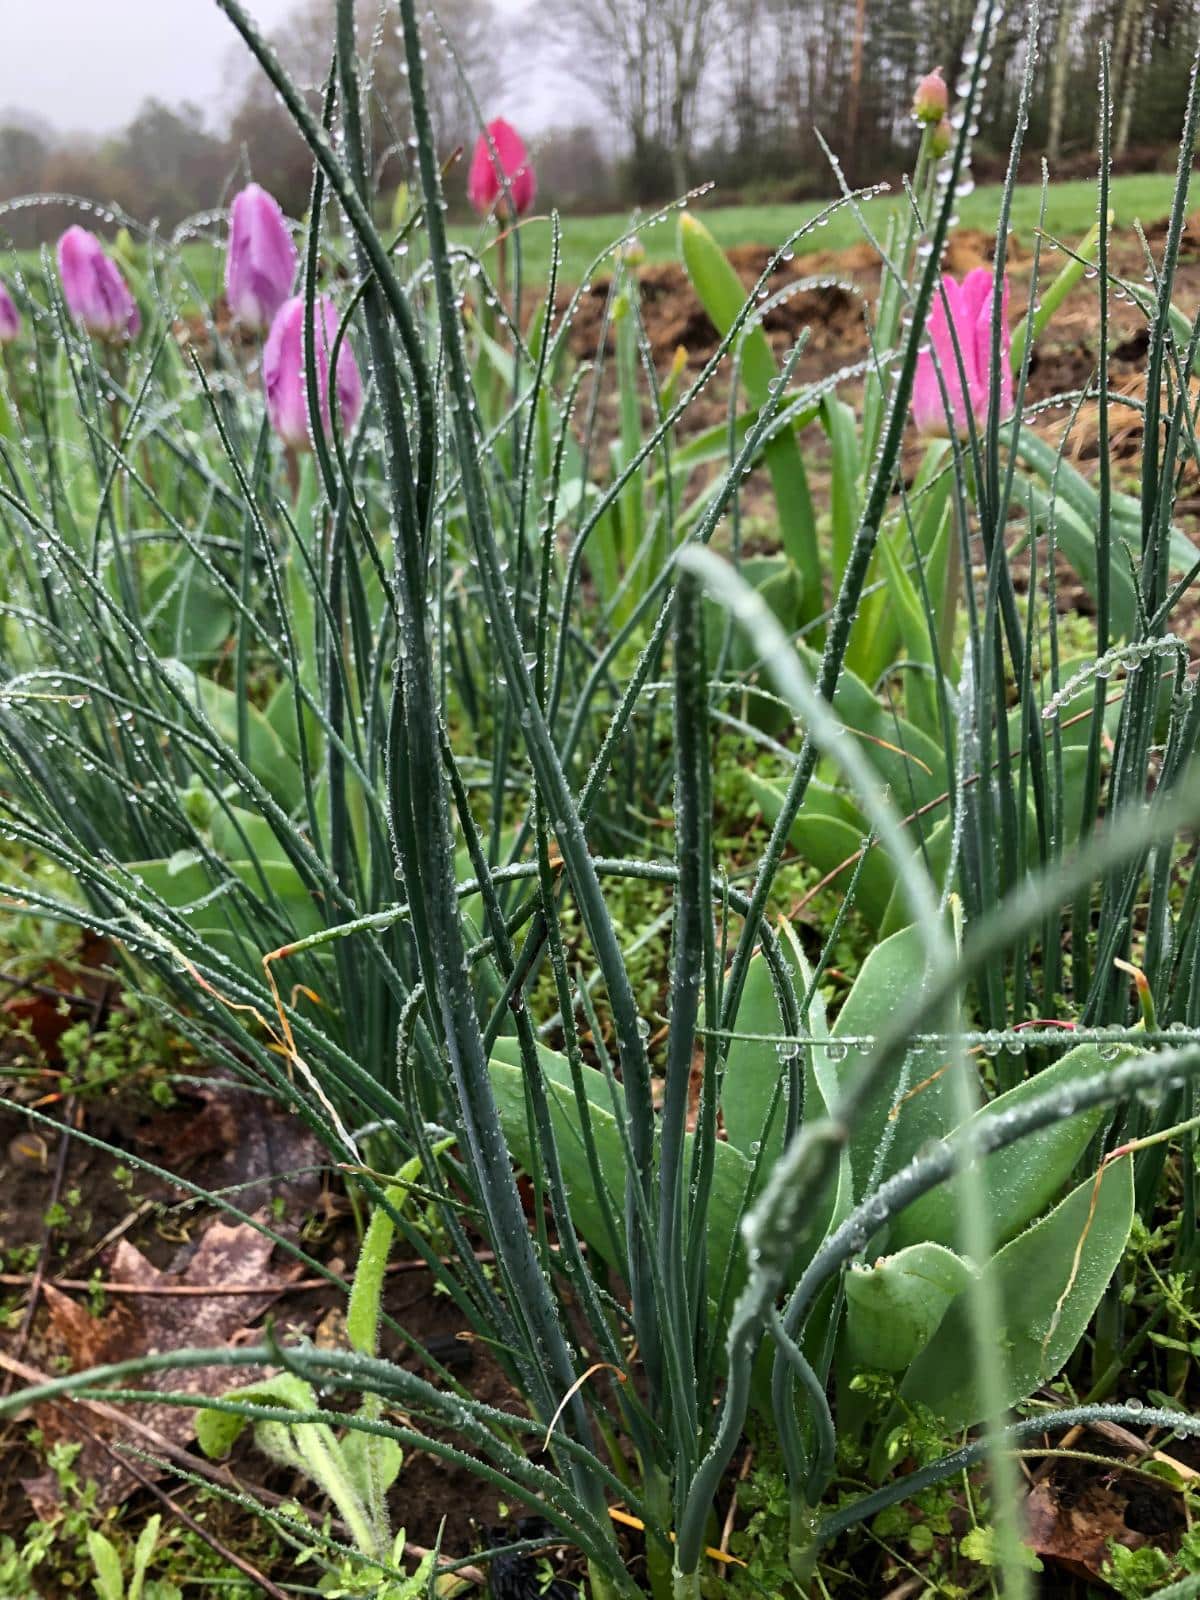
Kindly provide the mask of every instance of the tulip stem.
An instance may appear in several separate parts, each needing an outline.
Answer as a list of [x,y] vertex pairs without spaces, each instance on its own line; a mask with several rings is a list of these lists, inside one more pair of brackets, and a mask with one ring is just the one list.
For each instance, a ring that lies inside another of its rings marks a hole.
[[291,500],[294,507],[299,495],[300,483],[300,470],[298,453],[292,445],[286,445],[284,453],[286,476]]
[[497,294],[502,308],[507,314],[508,306],[507,234],[508,230],[503,221],[497,240]]
[[23,435],[25,431],[17,388],[16,375],[11,351],[8,345],[3,345],[2,350],[2,357],[4,368],[6,394],[9,408],[19,434]]
[[960,525],[960,508],[956,505],[953,510],[954,525],[951,532],[947,557],[938,634],[938,648],[943,673],[952,676],[959,593],[962,573],[962,546],[966,531]]

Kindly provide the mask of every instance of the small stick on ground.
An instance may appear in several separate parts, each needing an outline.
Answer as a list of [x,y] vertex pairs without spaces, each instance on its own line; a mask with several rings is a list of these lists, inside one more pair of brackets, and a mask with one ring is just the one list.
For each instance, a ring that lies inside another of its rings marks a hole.
[[[730,1539],[733,1530],[737,1508],[736,1485],[734,1491],[731,1495],[718,1548],[722,1554],[727,1554]],[[737,1484],[743,1484],[748,1477],[754,1458],[753,1447],[748,1447],[738,1473]]]

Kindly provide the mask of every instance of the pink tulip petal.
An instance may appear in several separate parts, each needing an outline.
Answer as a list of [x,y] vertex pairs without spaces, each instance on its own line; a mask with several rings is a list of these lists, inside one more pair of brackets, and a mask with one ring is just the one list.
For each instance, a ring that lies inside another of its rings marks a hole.
[[120,339],[136,335],[141,325],[140,313],[118,266],[105,252],[100,242],[91,232],[74,224],[59,239],[57,250],[60,277],[65,301],[72,316],[92,335],[106,339]]
[[[292,450],[306,450],[311,444],[304,353],[304,296],[294,296],[281,307],[272,324],[263,352],[263,373],[269,419],[276,432]],[[336,306],[330,296],[318,298],[319,313],[314,330],[314,348],[319,403],[324,431],[330,430],[329,371],[330,352],[340,320]],[[345,433],[352,429],[362,408],[362,383],[349,341],[344,339],[338,356],[337,385],[340,424]]]
[[0,344],[9,344],[18,338],[21,330],[21,318],[16,306],[6,286],[0,281]]
[[[509,197],[517,216],[524,215],[531,207],[536,196],[536,178],[523,141],[515,129],[502,117],[489,123],[485,132],[476,143],[469,172],[467,190],[470,203],[479,214],[484,215],[494,209],[507,208]],[[507,185],[501,181],[501,172]]]
[[230,210],[230,235],[225,274],[226,294],[234,318],[245,327],[258,330],[269,327],[278,309],[290,295],[299,258],[287,222],[275,198],[256,184],[250,184],[236,196]]
[[[960,435],[967,431],[971,417],[979,429],[986,423],[989,400],[991,363],[993,274],[984,267],[971,271],[960,285],[948,275],[942,278],[941,290],[935,295],[928,321],[929,351],[920,353],[914,380],[912,415],[922,433],[945,434],[946,412],[934,364],[939,368],[950,402],[954,431]],[[1008,325],[1008,279],[1003,280],[1000,337],[1000,397],[1003,416],[1012,412],[1013,386],[1010,362],[1011,334]]]

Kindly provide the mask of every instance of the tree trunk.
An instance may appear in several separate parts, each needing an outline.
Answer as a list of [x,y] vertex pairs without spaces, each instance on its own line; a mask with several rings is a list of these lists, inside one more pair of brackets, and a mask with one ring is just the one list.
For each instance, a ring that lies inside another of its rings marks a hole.
[[1076,0],[1060,0],[1050,80],[1047,139],[1047,159],[1052,165],[1060,158],[1068,71],[1068,51]]
[[1120,85],[1118,108],[1113,143],[1113,154],[1120,156],[1127,149],[1138,82],[1144,54],[1143,30],[1145,7],[1144,0],[1127,0],[1126,9],[1122,20],[1129,16],[1129,41]]
[[859,127],[866,7],[866,0],[856,0],[847,112],[848,147],[851,154],[855,153]]
[[[1114,101],[1122,101],[1124,85],[1128,78],[1128,61],[1133,30],[1134,12],[1138,13],[1140,23],[1141,0],[1125,0],[1120,8],[1111,53],[1111,96]],[[1102,143],[1098,133],[1097,144]]]

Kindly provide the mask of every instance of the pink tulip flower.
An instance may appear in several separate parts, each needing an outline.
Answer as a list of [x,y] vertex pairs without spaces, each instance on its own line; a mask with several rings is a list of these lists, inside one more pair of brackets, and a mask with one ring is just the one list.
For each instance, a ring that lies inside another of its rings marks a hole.
[[21,330],[21,317],[6,286],[0,281],[0,345],[10,344],[18,338]]
[[79,225],[72,225],[59,239],[57,249],[59,272],[65,301],[73,317],[91,334],[104,340],[120,340],[136,336],[141,326],[140,313],[118,266],[106,253],[96,236]]
[[297,250],[278,201],[260,186],[252,182],[234,198],[230,212],[230,230],[225,272],[226,295],[234,319],[243,326],[254,331],[266,330],[291,292],[298,262]]
[[503,118],[491,121],[476,144],[469,172],[467,190],[471,205],[482,216],[495,209],[498,216],[508,216],[509,201],[517,216],[524,215],[533,205],[536,195],[536,178],[523,141],[515,129]]
[[[970,417],[981,430],[986,424],[989,401],[992,336],[991,316],[994,281],[992,271],[979,267],[968,274],[961,284],[948,275],[943,277],[941,291],[935,293],[927,330],[932,349],[918,353],[911,405],[914,420],[922,433],[945,436],[950,430],[960,436],[968,431]],[[1008,325],[1008,277],[1003,281],[1000,336],[1000,401],[1003,416],[1012,409],[1011,335]],[[942,390],[943,381],[950,401],[953,427],[949,427]]]
[[918,81],[913,102],[913,117],[922,124],[937,124],[946,115],[949,103],[948,87],[938,68]]
[[[263,374],[269,420],[276,432],[290,449],[301,452],[311,446],[304,360],[304,296],[296,296],[283,303],[273,322],[263,351]],[[318,295],[314,347],[322,423],[327,434],[330,428],[329,355],[340,322],[333,298]],[[340,424],[346,433],[352,428],[362,408],[363,392],[359,371],[349,343],[343,339],[338,358],[335,384]]]

